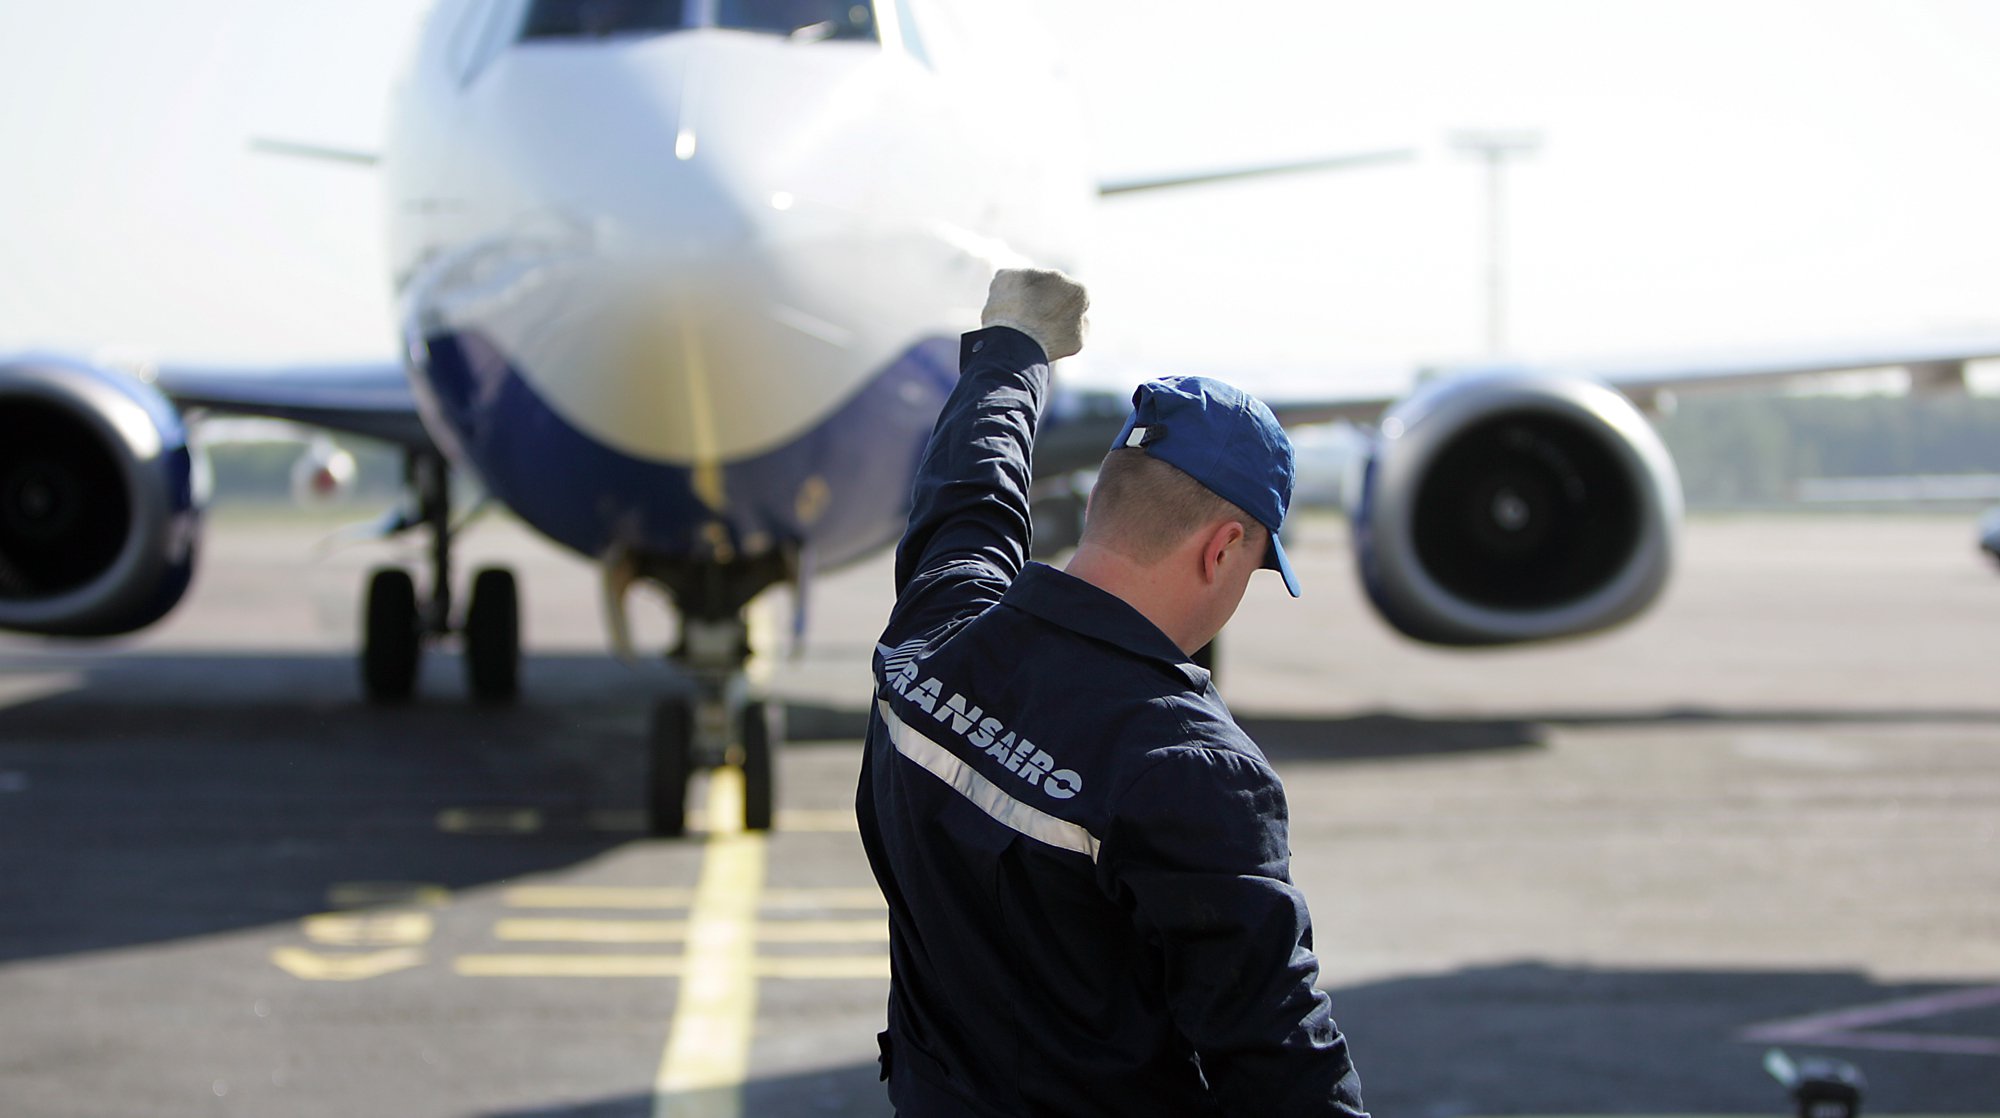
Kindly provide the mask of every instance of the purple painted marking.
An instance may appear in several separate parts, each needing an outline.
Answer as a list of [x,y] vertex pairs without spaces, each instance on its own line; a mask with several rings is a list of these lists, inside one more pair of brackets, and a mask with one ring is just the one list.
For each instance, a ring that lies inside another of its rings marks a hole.
[[2000,1057],[2000,1038],[1865,1031],[1857,1031],[1872,1025],[1911,1020],[2000,1005],[2000,986],[1980,987],[1853,1008],[1753,1026],[1738,1034],[1741,1040],[1760,1042],[1790,1042],[1890,1050]]

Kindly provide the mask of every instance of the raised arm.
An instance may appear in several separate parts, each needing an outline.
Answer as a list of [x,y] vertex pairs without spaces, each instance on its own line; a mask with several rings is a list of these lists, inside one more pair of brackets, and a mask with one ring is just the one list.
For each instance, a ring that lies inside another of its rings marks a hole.
[[961,352],[961,379],[943,407],[919,467],[909,525],[897,551],[895,578],[898,602],[886,637],[929,631],[934,623],[977,610],[997,599],[1025,564],[1030,546],[1029,492],[1033,441],[1047,395],[1050,361],[1079,352],[1086,329],[1087,296],[1082,286],[1058,271],[1006,270],[994,276],[979,331],[964,336]]

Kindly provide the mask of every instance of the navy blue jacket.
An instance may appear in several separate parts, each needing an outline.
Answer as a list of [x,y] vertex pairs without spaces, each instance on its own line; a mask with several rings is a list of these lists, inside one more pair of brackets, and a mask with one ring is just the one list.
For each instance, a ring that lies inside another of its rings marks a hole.
[[1284,790],[1259,749],[1237,726],[1208,679],[1157,627],[1120,599],[1051,567],[1028,563],[1030,452],[1049,383],[1045,357],[1033,339],[1005,327],[965,336],[960,381],[939,418],[917,477],[911,521],[896,558],[897,602],[874,659],[875,699],[856,802],[864,844],[890,911],[892,981],[882,1064],[901,1118],[960,1116],[1362,1115],[1358,1080],[1317,978],[1307,905],[1289,880]]

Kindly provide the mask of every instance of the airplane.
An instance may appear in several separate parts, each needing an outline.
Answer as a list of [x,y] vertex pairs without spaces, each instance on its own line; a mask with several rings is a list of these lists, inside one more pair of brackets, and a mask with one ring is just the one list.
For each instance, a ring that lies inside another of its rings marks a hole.
[[[1098,198],[1312,168],[1365,167],[1407,157],[1399,150],[1123,182],[1094,182],[1053,69],[1010,44],[1004,60],[980,49],[997,9],[933,0],[443,0],[426,17],[380,153],[270,143],[274,151],[376,167],[384,184],[401,353],[378,363],[245,369],[151,363],[129,368],[41,351],[0,358],[0,630],[80,639],[136,632],[173,610],[193,577],[205,494],[188,416],[215,413],[276,418],[387,441],[403,449],[408,500],[379,531],[427,535],[428,572],[378,567],[365,588],[360,671],[369,700],[407,701],[426,645],[460,640],[474,698],[505,702],[519,691],[519,589],[506,568],[475,571],[463,609],[455,599],[453,485],[466,477],[542,535],[599,565],[614,649],[629,655],[623,601],[640,582],[663,588],[681,619],[670,657],[691,685],[654,705],[647,734],[649,829],[682,834],[688,781],[702,767],[741,765],[748,827],[772,826],[779,708],[749,687],[747,606],[761,593],[880,551],[900,536],[917,459],[955,375],[956,345],[996,268],[1023,261],[1074,270]],[[1385,619],[1414,639],[1445,645],[1503,645],[1591,633],[1635,617],[1659,596],[1673,566],[1681,505],[1675,469],[1640,407],[1681,386],[1903,364],[1946,383],[1971,359],[2000,355],[2000,338],[1603,372],[1475,367],[1428,379],[1409,394],[1277,404],[1287,424],[1363,418],[1375,426],[1353,482],[1355,538],[1366,593]],[[1096,465],[1124,417],[1125,400],[1067,390],[1054,399],[1035,452],[1048,536],[1076,510],[1071,477]]]

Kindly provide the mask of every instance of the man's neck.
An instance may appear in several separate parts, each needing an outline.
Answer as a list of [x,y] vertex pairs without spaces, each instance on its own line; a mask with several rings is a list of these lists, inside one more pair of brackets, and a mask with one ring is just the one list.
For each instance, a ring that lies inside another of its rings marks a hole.
[[1078,547],[1064,567],[1064,572],[1124,601],[1157,627],[1186,654],[1192,655],[1193,624],[1185,605],[1185,595],[1180,588],[1173,586],[1162,564],[1144,565],[1121,553],[1087,541]]

